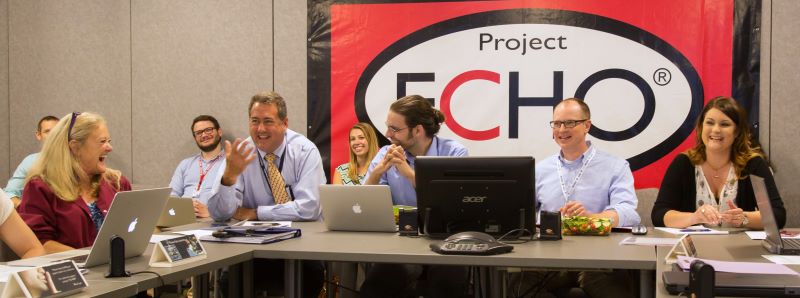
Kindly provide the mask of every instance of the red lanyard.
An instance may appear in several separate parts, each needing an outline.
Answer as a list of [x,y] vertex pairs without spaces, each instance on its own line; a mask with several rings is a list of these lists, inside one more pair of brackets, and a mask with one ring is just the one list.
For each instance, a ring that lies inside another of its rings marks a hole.
[[208,168],[204,170],[202,162],[202,154],[201,157],[198,161],[200,172],[199,182],[197,186],[197,191],[199,191],[203,182],[205,177],[208,173],[213,167],[213,166],[219,159],[222,154],[219,154],[218,156],[211,160],[208,164]]

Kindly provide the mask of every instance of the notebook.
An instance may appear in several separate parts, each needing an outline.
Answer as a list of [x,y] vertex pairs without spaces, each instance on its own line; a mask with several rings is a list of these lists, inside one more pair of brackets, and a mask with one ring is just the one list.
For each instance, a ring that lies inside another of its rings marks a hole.
[[80,266],[86,268],[109,263],[109,241],[113,234],[123,238],[125,245],[125,257],[128,258],[142,255],[148,245],[157,221],[165,206],[171,189],[167,188],[152,189],[118,192],[115,197],[109,209],[103,224],[92,247],[51,254],[39,257],[14,261],[7,264],[11,266],[39,266],[66,260],[72,260]]
[[387,232],[396,232],[397,229],[393,213],[393,207],[389,185],[360,185],[356,186],[346,185],[320,185],[319,190],[323,221],[328,230],[335,231],[364,231]]
[[785,239],[781,238],[780,232],[776,221],[769,196],[766,189],[765,183],[763,178],[751,174],[750,178],[758,206],[762,219],[762,223],[767,237],[762,241],[762,245],[771,253],[785,255],[800,255],[800,239]]
[[169,198],[162,212],[157,224],[158,227],[173,227],[192,223],[196,222],[196,219],[194,211],[193,200],[189,198],[169,197]]

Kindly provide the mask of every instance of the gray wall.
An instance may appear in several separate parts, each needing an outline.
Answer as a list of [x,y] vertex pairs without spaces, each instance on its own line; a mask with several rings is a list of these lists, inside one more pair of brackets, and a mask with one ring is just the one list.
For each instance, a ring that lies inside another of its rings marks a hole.
[[[786,0],[764,1],[764,15],[770,18],[764,18],[763,42],[766,46],[762,55],[762,82],[766,85],[762,89],[762,97],[764,101],[761,123],[767,123],[767,128],[762,127],[762,140],[773,164],[777,183],[788,211],[787,226],[800,227],[800,184],[795,181],[800,175],[800,155],[797,150],[800,146],[800,139],[798,139],[798,115],[800,115],[800,105],[797,100],[800,89],[800,51],[797,51],[797,46],[800,42],[800,21],[797,17],[800,12],[800,1]],[[769,116],[764,118],[765,113]]]
[[[249,96],[259,91],[273,89],[287,97],[291,129],[306,133],[306,2],[297,0],[212,1],[100,0],[46,1],[42,0],[0,0],[0,185],[4,183],[24,156],[39,149],[32,135],[38,118],[46,114],[61,116],[73,111],[96,111],[108,117],[114,148],[109,163],[130,177],[135,184],[145,186],[166,185],[176,164],[183,158],[198,152],[187,128],[194,116],[205,112],[217,116],[228,138],[247,136],[246,107]],[[775,166],[777,183],[790,212],[790,226],[800,226],[800,184],[793,181],[800,173],[800,154],[795,153],[800,144],[795,127],[800,108],[794,101],[800,89],[800,54],[796,49],[800,39],[800,0],[764,1],[762,36],[762,69],[761,134],[763,144]]]
[[168,184],[174,168],[181,159],[198,152],[189,130],[192,118],[200,114],[212,114],[220,120],[226,138],[247,137],[246,108],[250,97],[259,91],[275,89],[288,100],[290,129],[306,133],[306,56],[305,43],[306,1],[284,0],[217,1],[93,0],[51,1],[37,0],[0,0],[0,185],[4,186],[17,164],[29,153],[38,151],[39,145],[33,136],[37,120],[48,113],[60,117],[73,111],[95,111],[108,119],[114,151],[109,158],[110,166],[120,170],[138,186],[163,186]]

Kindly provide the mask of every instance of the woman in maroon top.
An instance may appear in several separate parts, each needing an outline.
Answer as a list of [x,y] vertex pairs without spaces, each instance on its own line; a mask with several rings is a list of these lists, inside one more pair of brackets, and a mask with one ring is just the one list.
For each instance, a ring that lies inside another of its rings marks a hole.
[[126,191],[131,189],[130,183],[119,171],[107,168],[105,163],[107,156],[112,150],[111,141],[105,120],[101,116],[91,113],[73,113],[62,118],[47,137],[40,155],[29,173],[28,180],[23,192],[23,202],[18,208],[20,214],[42,243],[47,253],[51,253],[92,246],[102,223],[114,197],[118,191]]

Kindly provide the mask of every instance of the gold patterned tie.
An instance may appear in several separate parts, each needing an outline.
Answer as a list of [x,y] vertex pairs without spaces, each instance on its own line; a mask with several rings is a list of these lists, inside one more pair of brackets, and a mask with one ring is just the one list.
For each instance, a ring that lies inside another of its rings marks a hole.
[[272,190],[273,197],[276,204],[283,204],[289,202],[289,196],[286,190],[285,183],[282,176],[275,165],[274,161],[277,156],[273,152],[264,157],[268,164],[268,182]]

